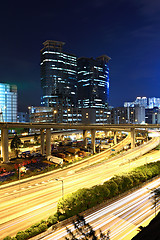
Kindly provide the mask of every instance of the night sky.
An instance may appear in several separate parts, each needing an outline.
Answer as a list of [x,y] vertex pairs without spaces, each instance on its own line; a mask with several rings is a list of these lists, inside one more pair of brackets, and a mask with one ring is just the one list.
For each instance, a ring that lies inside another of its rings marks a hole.
[[0,82],[16,84],[18,88],[18,111],[26,111],[28,106],[32,105],[35,106],[40,106],[40,50],[43,46],[42,43],[46,40],[53,40],[65,42],[65,51],[75,54],[79,57],[96,57],[105,54],[111,57],[110,64],[110,105],[115,106],[123,106],[124,101],[133,101],[137,96],[156,97],[160,97],[160,0],[82,0],[22,1],[2,1],[0,9]]

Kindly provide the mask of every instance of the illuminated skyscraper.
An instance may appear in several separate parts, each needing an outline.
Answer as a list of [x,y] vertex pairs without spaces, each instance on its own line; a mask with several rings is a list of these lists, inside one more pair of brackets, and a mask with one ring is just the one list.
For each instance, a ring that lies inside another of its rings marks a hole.
[[57,41],[48,40],[43,43],[44,47],[41,51],[41,87],[42,91],[41,98],[41,105],[43,106],[56,108],[58,110],[63,108],[67,108],[76,106],[77,79],[77,74],[76,70],[77,64],[77,59],[75,55],[70,54],[63,52],[63,46],[65,43]]
[[77,63],[78,75],[78,103],[79,107],[84,108],[104,108],[108,106],[109,96],[109,68],[108,63],[110,59],[108,56],[104,55],[95,59],[91,58],[85,58],[83,57],[78,59]]
[[16,85],[12,85],[4,83],[0,83],[0,121],[3,122],[16,122],[17,120],[17,87]]

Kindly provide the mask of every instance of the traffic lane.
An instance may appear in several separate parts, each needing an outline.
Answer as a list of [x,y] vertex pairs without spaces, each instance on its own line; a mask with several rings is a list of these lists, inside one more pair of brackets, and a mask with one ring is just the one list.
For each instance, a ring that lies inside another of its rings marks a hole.
[[[46,190],[49,191],[48,195],[46,191],[42,194],[42,192],[38,193],[41,194],[36,198],[37,200],[37,204],[35,200],[35,206],[38,206],[39,200],[40,198],[42,202],[46,202],[48,205],[47,200],[50,200],[54,202],[54,198],[57,203],[58,200],[61,196],[61,188],[59,187],[57,185],[57,187],[58,192],[54,193],[54,187]],[[20,202],[16,201],[15,212],[17,208],[18,210],[19,216],[21,213],[21,211],[26,209],[26,211],[31,211],[29,207],[30,207],[28,203],[29,199],[31,199],[34,197],[29,195],[27,200],[23,199],[20,199]],[[20,230],[24,230],[26,225],[25,222],[22,227],[23,228],[18,228],[21,226],[18,224],[17,223],[16,228],[14,223],[14,233],[15,234]],[[71,192],[71,188],[73,191],[73,184],[71,187],[70,180],[67,184],[66,182],[66,191]],[[12,216],[12,201],[10,204],[10,212],[8,213],[11,217],[19,217],[17,216]],[[4,209],[2,210],[4,215],[2,219],[2,211],[1,214],[1,221],[5,220],[5,211],[9,209]],[[91,185],[95,185],[95,178],[93,178],[90,183]],[[49,212],[50,215],[55,212],[56,208],[56,207]],[[86,179],[84,176],[83,186],[86,185]],[[21,206],[19,205],[22,200],[23,202],[23,209],[21,209]],[[8,229],[8,232],[13,232],[12,230]],[[59,197],[56,199],[57,194],[59,194]],[[30,225],[31,223],[35,221],[31,221],[31,219],[30,218]],[[33,200],[31,204],[32,206],[33,209]],[[76,182],[79,182],[78,178],[77,180],[76,178]],[[72,184],[73,182],[73,176],[72,178]],[[45,214],[45,217],[47,217],[47,214]],[[40,218],[38,218],[37,220],[38,222]],[[23,219],[23,221],[26,221],[26,219]],[[78,188],[80,188],[79,187],[75,187]],[[35,195],[37,194],[35,193],[34,193]],[[38,197],[40,196],[41,198]],[[16,223],[16,218],[15,221]],[[76,184],[74,185],[76,186]],[[82,178],[81,179],[82,181]],[[59,191],[58,189],[59,188]],[[44,215],[43,216],[44,218]]]
[[11,236],[15,236],[18,231],[24,230],[28,228],[33,224],[37,223],[40,220],[44,219],[44,213],[48,218],[53,213],[55,213],[51,211],[56,208],[56,204],[53,203],[49,204],[47,203],[45,207],[39,209],[39,208],[35,210],[34,211],[27,214],[25,214],[21,216],[4,224],[1,224],[0,227],[0,239],[2,239],[8,235]]
[[[95,182],[94,183],[95,179],[93,180],[93,186],[95,184]],[[85,184],[86,184],[86,181]],[[73,177],[72,177],[73,178]],[[73,180],[73,179],[72,180]],[[97,179],[96,179],[97,180]]]
[[[99,160],[101,160],[107,156],[110,155],[110,150],[111,149],[107,150],[98,154],[98,155],[93,156],[85,161],[84,162],[80,162],[78,163],[74,166],[70,166],[66,169],[61,169],[56,171],[58,172],[64,171],[63,172],[65,176],[66,171],[67,173],[68,171],[68,169],[75,171],[80,166],[82,166],[83,169],[83,167],[88,165],[88,163],[93,163]],[[51,172],[53,173],[48,173],[48,175],[46,176],[37,176],[36,179],[32,178],[32,177],[26,182],[21,182],[22,187],[25,187],[32,182],[34,184],[40,181],[37,179],[41,179],[44,178],[44,181],[48,181],[48,180],[52,174],[55,174],[56,176],[56,172],[55,173]],[[114,146],[115,149],[119,150],[119,148],[130,141],[130,137],[126,137],[126,139],[122,140],[123,141]],[[10,190],[11,192],[15,189],[14,186],[7,186],[8,189],[12,189]],[[3,191],[3,185],[0,189],[1,190]],[[19,184],[18,181],[16,187]],[[29,180],[29,183],[28,182]]]
[[[79,174],[79,176],[83,182],[83,178],[81,173],[81,177]],[[78,183],[78,181],[77,183],[75,179],[75,185],[79,184]],[[46,186],[43,186],[43,189],[46,189]],[[99,170],[97,171],[100,173],[103,173],[103,171],[99,172]],[[55,190],[51,188],[52,193],[53,191]],[[33,192],[34,191],[36,190],[29,190]],[[42,192],[41,193],[40,191],[40,195],[42,196]],[[97,174],[98,173],[95,173],[95,177]],[[73,181],[73,177],[72,176],[72,181]],[[84,182],[85,184],[85,180],[84,178]],[[41,189],[41,190],[42,191],[42,186]],[[3,206],[2,206],[3,208],[5,207]],[[101,174],[99,175],[102,176]],[[94,180],[93,183],[94,185]],[[73,182],[71,183],[74,184]],[[56,184],[55,187],[57,186]],[[39,188],[40,190],[40,187],[38,187]],[[19,197],[19,192],[18,195]],[[112,166],[113,166],[113,165],[112,164]],[[93,176],[92,177],[93,179]],[[103,177],[102,178],[103,180]],[[47,187],[48,187],[48,186],[47,185]],[[5,201],[5,203],[6,203],[6,202]],[[13,203],[12,202],[12,204],[13,204]],[[1,205],[2,205],[2,204],[1,203]]]
[[[74,171],[70,171],[66,170],[66,172],[62,172],[53,174],[49,176],[43,177],[40,179],[34,180],[30,183],[23,183],[17,184],[17,185],[12,187],[12,189],[8,188],[4,189],[0,189],[1,198],[1,202],[5,197],[5,202],[9,197],[9,200],[12,194],[13,198],[18,197],[19,195],[19,188],[24,189],[28,188],[28,192],[30,191],[29,188],[33,188],[34,186],[35,191],[38,190],[39,190],[39,184],[41,185],[43,183],[47,184],[47,182],[49,183],[53,181],[52,179],[55,178],[67,177],[69,174],[73,175],[74,173]],[[102,164],[103,167],[107,167],[113,169],[114,169],[113,165],[114,166],[115,165],[115,171],[116,169],[116,163],[118,168],[124,169],[124,164],[125,165],[130,162],[126,162],[126,157],[121,157],[121,158],[113,160],[112,159],[107,161]],[[146,159],[144,156],[144,162],[142,159],[133,161],[131,162],[132,166],[136,167],[136,164],[141,161],[143,165],[144,164],[146,163]],[[158,158],[157,156],[155,160],[154,154],[155,155],[157,153],[153,154],[152,152],[152,159],[148,159],[147,161],[148,163],[159,159]],[[26,190],[22,192],[20,193],[22,194],[27,194]],[[100,171],[101,165],[97,166],[96,167],[99,167],[99,171]],[[81,170],[80,170],[77,172],[84,171],[84,169],[83,169]],[[109,171],[105,173],[107,174],[110,173]],[[95,169],[95,165],[94,168],[92,165],[91,169],[92,167]],[[113,163],[110,165],[111,161]],[[122,164],[123,166],[119,166]],[[87,171],[89,171],[88,169]],[[92,169],[91,170],[92,172]]]
[[[107,232],[109,228],[111,231],[111,239],[121,239],[119,238],[120,236],[122,240],[123,235],[129,232],[134,230],[136,225],[140,223],[150,215],[153,215],[154,210],[151,209],[151,203],[149,197],[148,188],[153,188],[159,186],[159,181],[160,179],[158,179],[147,185],[141,189],[136,191],[136,192],[129,195],[120,200],[117,201],[102,209],[101,209],[90,215],[85,217],[87,222],[88,222],[92,225],[95,230],[101,229],[105,232]],[[56,231],[48,236],[43,238],[43,239],[47,240],[48,239],[65,239],[66,231],[66,230],[63,226],[63,228]],[[128,204],[132,199],[132,204],[131,202],[129,206]],[[73,229],[70,224],[68,227]]]
[[[55,190],[51,188],[51,192],[53,193],[54,191]],[[93,181],[91,185],[93,184],[94,186],[95,181],[94,183],[94,178]],[[43,192],[40,192],[41,198],[43,194],[41,193]],[[84,184],[86,182],[84,178]],[[77,182],[75,182],[75,185],[77,185]],[[73,181],[73,177],[72,176],[72,181]],[[45,191],[44,194],[46,194]],[[13,205],[12,208],[13,210]],[[3,215],[2,213],[1,216]],[[31,198],[30,196],[29,198]],[[97,174],[96,173],[96,175],[97,175]],[[81,178],[82,180],[82,177]],[[66,187],[67,189],[67,186]],[[23,203],[24,203],[24,202],[23,201]],[[19,204],[19,203],[18,202],[18,204]],[[3,205],[3,207],[4,207],[4,206]],[[16,208],[16,207],[15,206],[15,208]],[[8,210],[8,209],[7,208],[7,210]],[[4,211],[5,211],[5,210],[4,209]],[[72,182],[72,183],[73,183],[73,182]]]

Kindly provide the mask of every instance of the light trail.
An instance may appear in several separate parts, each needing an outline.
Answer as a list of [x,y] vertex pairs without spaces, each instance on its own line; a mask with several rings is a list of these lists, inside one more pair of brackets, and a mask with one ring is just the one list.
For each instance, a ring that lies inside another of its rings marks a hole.
[[[32,181],[32,185],[30,185],[30,182],[25,183],[21,183],[21,188],[26,188],[19,191],[19,186],[13,186],[9,188],[9,192],[7,188],[0,189],[0,193],[2,197],[2,201],[0,207],[0,222],[1,220],[0,236],[5,237],[6,235],[5,231],[1,230],[7,226],[6,231],[9,235],[14,236],[19,230],[24,230],[31,225],[36,222],[38,222],[45,217],[45,219],[56,211],[56,204],[58,200],[61,196],[61,185],[54,181],[55,178],[64,178],[64,190],[66,194],[73,192],[80,188],[86,187],[90,187],[96,184],[101,184],[104,180],[111,178],[114,174],[118,174],[123,172],[127,172],[129,164],[121,165],[124,161],[122,157],[120,158],[117,157],[117,159],[110,159],[106,162],[87,168],[83,170],[80,170],[78,165],[78,172],[75,165],[72,169],[75,174],[68,174],[71,169],[66,169],[50,174],[47,176],[43,176],[43,178],[33,179]],[[141,165],[144,161],[143,158],[139,160],[136,160],[137,165]],[[103,157],[95,154],[95,158],[101,158]],[[6,213],[8,214],[9,218],[8,217],[9,223],[6,219]],[[43,209],[39,208],[40,204],[43,204]],[[148,161],[154,161],[154,157],[152,160],[148,158]],[[12,192],[16,190],[18,191],[13,194]],[[38,186],[34,185],[38,183]],[[9,193],[9,194],[5,195],[5,193]],[[46,207],[48,204],[49,208]]]
[[[109,228],[111,232],[110,238],[114,240],[121,239],[127,239],[128,234],[130,234],[146,219],[152,216],[154,211],[155,210],[151,209],[150,195],[147,188],[154,188],[160,186],[160,178],[159,178],[148,184],[142,188],[112,203],[98,210],[91,214],[85,215],[86,222],[89,222],[95,231],[102,229],[106,234]],[[60,239],[64,239],[67,233],[65,227],[64,227],[47,236],[41,239],[45,240]],[[69,224],[67,227],[73,231],[74,229],[72,224]]]

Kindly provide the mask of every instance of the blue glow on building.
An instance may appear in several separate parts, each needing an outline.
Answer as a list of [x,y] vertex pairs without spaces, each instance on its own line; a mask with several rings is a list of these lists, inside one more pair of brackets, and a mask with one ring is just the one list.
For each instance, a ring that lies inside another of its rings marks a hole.
[[63,47],[64,43],[57,41],[48,40],[43,43],[44,47],[41,51],[41,87],[42,91],[41,96],[41,105],[48,107],[56,107],[57,109],[62,108],[68,107],[72,107],[76,106],[77,77],[77,59],[74,55],[63,52]]
[[104,55],[99,57],[95,59],[91,58],[79,58],[77,62],[78,76],[78,104],[80,108],[105,108],[108,106],[109,98],[109,68],[108,63],[110,59],[108,56]]
[[17,122],[17,87],[16,85],[12,85],[3,83],[0,83],[0,121],[3,122]]

